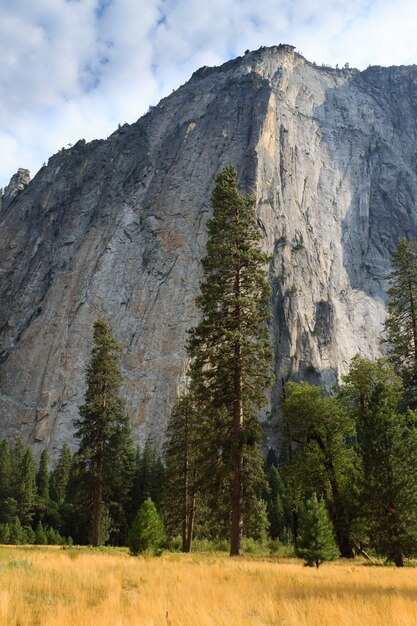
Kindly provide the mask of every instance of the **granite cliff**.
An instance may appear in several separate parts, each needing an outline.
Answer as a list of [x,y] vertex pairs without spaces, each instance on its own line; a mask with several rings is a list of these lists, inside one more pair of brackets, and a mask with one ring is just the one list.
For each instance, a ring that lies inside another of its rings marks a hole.
[[27,170],[20,170],[5,192],[0,209],[0,414],[3,434],[13,437],[18,431],[41,449],[46,445],[53,454],[65,440],[72,441],[73,422],[84,393],[84,367],[90,351],[93,320],[100,316],[108,317],[123,348],[123,366],[127,404],[138,443],[149,437],[160,443],[169,410],[183,380],[186,365],[185,342],[188,328],[197,321],[195,304],[206,240],[205,224],[209,215],[213,178],[225,165],[236,164],[242,191],[255,191],[265,249],[272,253],[273,326],[277,383],[272,392],[272,418],[265,419],[267,437],[274,438],[275,414],[281,380],[291,376],[331,386],[347,368],[356,351],[372,358],[380,353],[379,336],[385,310],[385,289],[390,257],[399,236],[415,237],[417,230],[417,67],[371,67],[364,71],[318,67],[297,54],[291,46],[283,45],[248,53],[217,68],[202,68],[184,85],[162,101],[135,124],[122,126],[106,140],[79,143],[54,155],[30,183]]

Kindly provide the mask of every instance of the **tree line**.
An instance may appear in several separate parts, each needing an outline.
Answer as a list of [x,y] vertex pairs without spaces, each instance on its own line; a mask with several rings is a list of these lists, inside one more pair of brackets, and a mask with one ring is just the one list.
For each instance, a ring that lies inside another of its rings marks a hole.
[[134,552],[152,542],[170,544],[179,535],[183,552],[192,550],[193,538],[228,539],[232,556],[241,554],[244,535],[264,543],[267,538],[295,545],[296,552],[312,565],[332,556],[382,555],[401,567],[405,557],[417,555],[417,301],[417,255],[414,245],[402,239],[394,256],[384,337],[389,354],[374,362],[357,355],[341,385],[330,395],[319,387],[288,381],[283,387],[280,445],[264,459],[261,448],[262,434],[258,418],[272,383],[272,350],[268,327],[271,295],[268,278],[269,257],[261,249],[262,236],[256,218],[254,197],[239,193],[235,168],[227,167],[217,178],[212,197],[213,216],[208,223],[208,242],[198,303],[200,322],[190,331],[187,349],[190,363],[187,386],[176,403],[168,422],[164,449],[158,452],[148,441],[143,450],[135,450],[121,392],[120,349],[106,320],[96,320],[93,331],[93,349],[86,370],[86,395],[75,426],[78,449],[73,456],[64,444],[54,469],[50,472],[45,451],[36,470],[31,451],[18,442],[12,449],[5,440],[0,447],[0,532],[15,538],[18,524],[29,541],[42,532],[58,542],[70,539],[78,543],[129,545]]

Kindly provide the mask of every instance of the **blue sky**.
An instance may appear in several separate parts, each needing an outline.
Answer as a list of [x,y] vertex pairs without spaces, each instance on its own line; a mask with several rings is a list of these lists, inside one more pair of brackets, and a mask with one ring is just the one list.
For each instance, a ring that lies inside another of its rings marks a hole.
[[250,49],[282,43],[290,43],[309,60],[332,65],[347,63],[362,70],[369,65],[417,64],[417,3],[413,0],[213,0],[205,2],[194,0],[0,0],[0,187],[5,185],[18,167],[28,167],[33,176],[45,160],[60,148],[83,138],[89,140],[108,136],[120,123],[136,121],[147,109],[188,79],[193,71],[203,65],[217,65]]

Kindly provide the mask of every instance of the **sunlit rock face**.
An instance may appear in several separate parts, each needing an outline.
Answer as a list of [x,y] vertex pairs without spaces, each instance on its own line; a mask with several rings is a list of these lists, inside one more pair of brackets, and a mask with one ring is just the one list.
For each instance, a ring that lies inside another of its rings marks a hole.
[[0,415],[3,434],[13,437],[19,432],[39,450],[48,447],[53,456],[65,440],[72,444],[77,408],[83,399],[85,365],[91,349],[93,321],[100,316],[108,318],[123,349],[124,392],[137,443],[142,444],[149,437],[160,445],[172,403],[183,383],[187,364],[185,346],[188,330],[199,319],[195,304],[204,253],[213,177],[229,164],[236,165],[242,191],[255,193],[265,249],[273,255],[271,269],[273,322],[271,326],[277,381],[271,396],[271,412],[265,415],[265,438],[273,442],[282,380],[303,378],[330,388],[347,369],[354,353],[374,357],[380,353],[379,337],[385,312],[385,290],[390,257],[399,236],[416,236],[417,156],[417,67],[371,67],[364,71],[317,67],[285,45],[255,51],[217,68],[204,68],[135,124],[122,126],[106,140],[78,144],[53,156],[30,183],[23,173],[0,207]]

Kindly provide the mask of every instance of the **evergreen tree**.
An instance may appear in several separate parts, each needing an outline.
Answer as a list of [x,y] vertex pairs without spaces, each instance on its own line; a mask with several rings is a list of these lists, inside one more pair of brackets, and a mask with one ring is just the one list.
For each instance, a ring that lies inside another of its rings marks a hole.
[[340,392],[356,421],[358,434],[358,444],[362,466],[362,506],[368,522],[371,543],[378,553],[385,555],[398,566],[403,566],[405,556],[414,556],[417,551],[417,414],[409,410],[403,414],[398,408],[403,392],[402,382],[387,362],[381,359],[374,363],[357,355],[353,360],[349,373],[344,378],[345,385]]
[[305,559],[306,565],[319,567],[320,563],[326,560],[330,560],[338,556],[338,552],[333,534],[333,528],[324,502],[318,500],[315,493],[311,498],[307,500],[305,507],[301,512],[299,524],[299,535],[296,550],[296,555]]
[[[119,368],[119,358],[120,348],[114,339],[109,325],[106,321],[99,319],[94,324],[94,345],[90,361],[86,371],[86,381],[87,387],[84,404],[79,408],[80,418],[76,423],[77,427],[76,435],[80,442],[77,458],[79,470],[82,475],[92,507],[92,520],[91,541],[94,546],[100,545],[100,530],[104,500],[117,502],[117,495],[111,487],[117,483],[119,487],[125,477],[127,485],[130,489],[132,465],[121,466],[120,459],[133,454],[129,421],[124,409],[124,404],[120,394],[120,389],[122,380]],[[113,493],[109,493],[108,486]]]
[[12,522],[17,514],[16,487],[14,472],[14,467],[12,455],[8,441],[5,438],[0,445],[0,523],[6,524]]
[[24,543],[24,532],[22,526],[18,517],[16,517],[13,522],[9,524],[9,540],[10,544],[14,545],[18,545]]
[[106,464],[104,475],[105,484],[103,491],[103,496],[107,507],[109,522],[108,526],[109,534],[109,542],[113,545],[125,545],[130,522],[129,515],[129,508],[131,504],[131,496],[135,465],[135,449],[131,434],[131,427],[128,417],[124,415],[109,442],[109,451],[111,451],[111,463]]
[[392,271],[388,278],[389,286],[387,292],[389,299],[387,309],[387,317],[385,323],[385,333],[384,340],[389,346],[389,357],[396,369],[397,373],[403,377],[404,384],[409,391],[409,400],[413,406],[417,401],[417,253],[416,244],[401,237],[392,259]]
[[58,503],[63,503],[66,496],[66,490],[68,483],[70,474],[72,459],[70,449],[67,443],[64,443],[62,448],[55,468],[51,474],[51,491],[54,498]]
[[33,544],[35,543],[35,539],[36,537],[35,532],[31,526],[24,526],[24,530],[23,528],[26,538],[26,542],[29,544]]
[[164,497],[163,501],[164,517],[167,529],[173,535],[180,531],[182,538],[182,552],[190,552],[195,524],[198,470],[198,462],[196,432],[196,410],[191,394],[184,394],[179,399],[174,407],[167,426],[165,447],[166,479],[164,486]]
[[[240,194],[236,187],[237,176],[234,167],[227,167],[217,178],[212,197],[213,216],[208,225],[207,255],[203,261],[205,278],[201,285],[201,295],[197,301],[203,319],[190,334],[189,351],[192,362],[191,372],[192,386],[201,409],[202,442],[213,454],[210,475],[217,474],[222,487],[227,489],[230,512],[230,555],[241,555],[245,496],[249,496],[250,487],[244,478],[255,477],[254,483],[262,482],[263,464],[259,467],[259,430],[256,414],[265,399],[266,390],[271,381],[270,367],[272,353],[267,324],[270,314],[269,300],[270,290],[265,269],[269,257],[260,248],[262,236],[257,224],[254,199]],[[223,476],[223,481],[219,476],[218,469]],[[249,467],[255,463],[259,468]]]
[[9,544],[10,542],[10,528],[8,523],[0,523],[0,544]]
[[313,492],[318,492],[325,498],[333,523],[340,552],[345,558],[353,557],[353,545],[350,527],[356,514],[347,507],[347,501],[356,458],[352,445],[347,445],[354,438],[355,430],[354,422],[350,417],[342,403],[337,397],[331,396],[325,397],[322,389],[304,382],[300,383],[289,382],[286,386],[286,395],[283,405],[283,436],[291,448],[291,456],[286,469],[288,477],[300,501]]
[[128,536],[128,546],[133,554],[137,554],[149,550],[156,551],[161,548],[165,538],[164,528],[155,506],[151,499],[147,498],[141,506],[134,520]]
[[39,521],[36,527],[35,532],[35,543],[39,545],[44,545],[48,544],[47,537],[45,530],[41,521]]
[[135,514],[145,500],[150,497],[157,507],[160,505],[165,470],[157,449],[148,439],[142,451],[138,448],[136,454],[133,484],[133,493],[132,497],[133,513]]
[[48,502],[49,498],[49,483],[48,460],[48,455],[46,450],[43,450],[40,459],[38,471],[36,476],[37,492],[39,499],[45,506]]
[[18,476],[17,498],[19,519],[22,524],[30,524],[33,518],[34,511],[36,500],[36,470],[32,450],[28,449],[25,453],[20,464]]
[[11,450],[8,442],[5,438],[0,445],[0,502],[6,498],[12,496],[12,474],[13,470],[12,465]]
[[284,507],[284,486],[277,467],[273,464],[270,465],[267,476],[270,489],[270,493],[267,499],[267,511],[270,528],[270,535],[272,539],[278,539],[283,540],[286,528],[286,519]]
[[11,458],[12,464],[12,480],[11,485],[13,493],[17,494],[18,490],[20,471],[20,467],[27,449],[26,443],[20,435],[19,435],[16,440],[12,450]]

